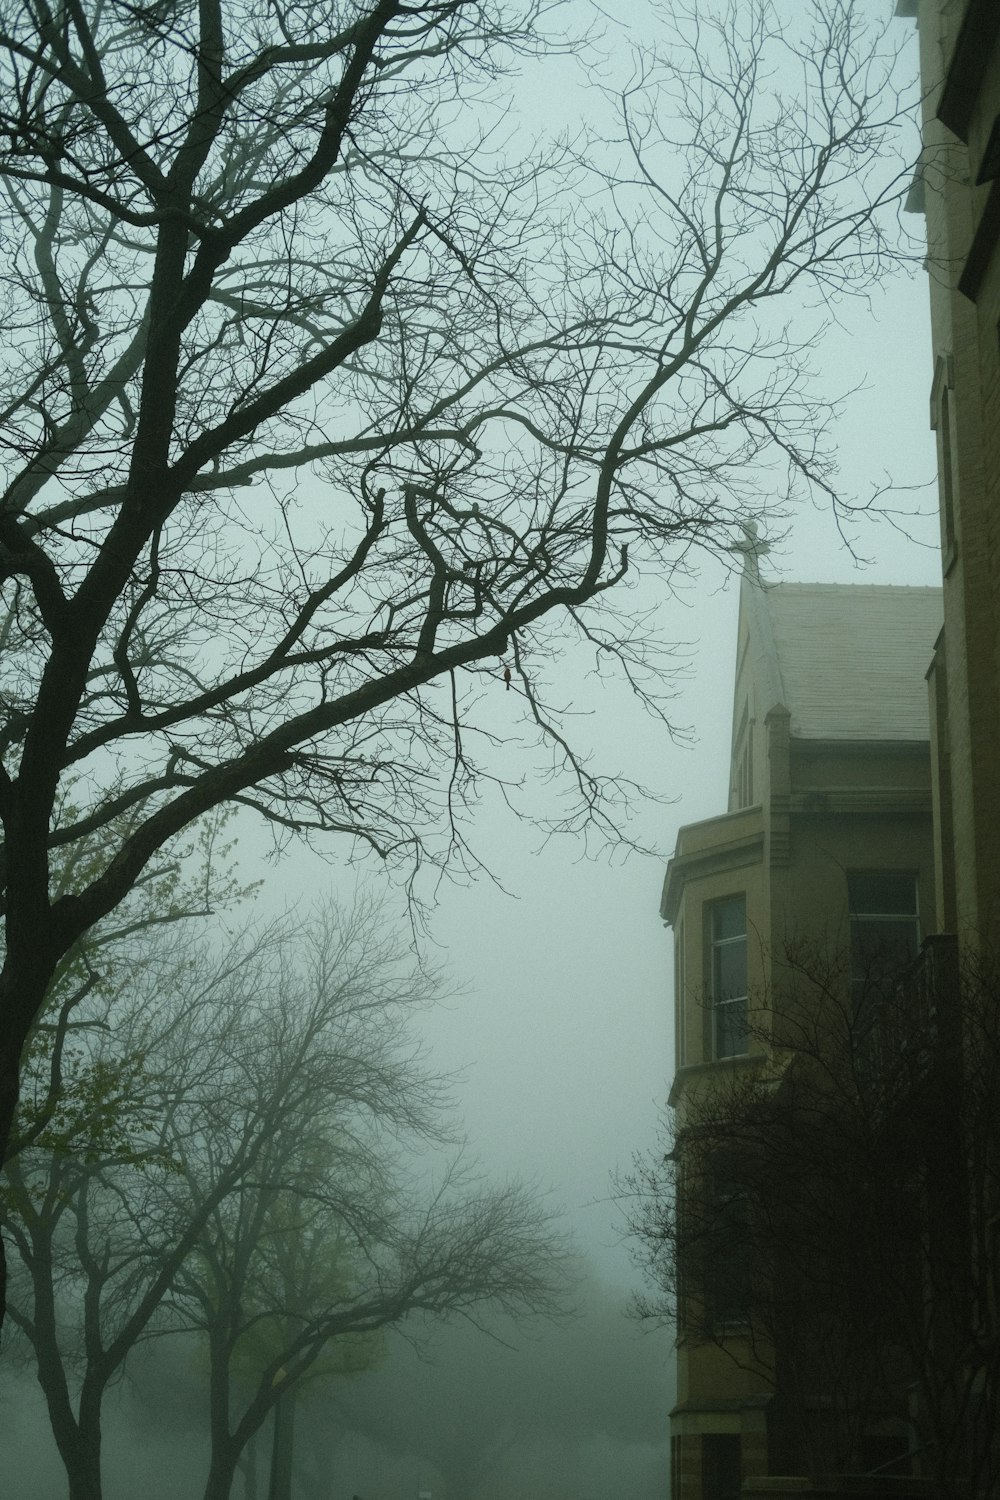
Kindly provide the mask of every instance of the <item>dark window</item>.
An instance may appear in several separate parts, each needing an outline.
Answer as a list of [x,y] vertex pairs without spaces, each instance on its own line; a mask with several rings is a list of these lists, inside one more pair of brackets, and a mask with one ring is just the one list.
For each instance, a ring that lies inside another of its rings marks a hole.
[[717,1059],[745,1053],[747,1049],[747,945],[745,897],[740,895],[713,902],[710,907],[711,991],[713,1023],[713,1053]]
[[744,1324],[749,1316],[751,1289],[749,1250],[749,1200],[744,1186],[732,1177],[714,1171],[709,1180],[708,1206],[709,1218],[706,1236],[703,1292],[708,1325],[717,1330],[725,1325]]
[[868,998],[884,996],[902,970],[915,958],[919,944],[919,928],[916,878],[912,875],[883,872],[856,872],[848,875],[852,990],[856,1013]]
[[739,1500],[742,1486],[741,1440],[740,1434],[705,1434],[702,1438],[702,1500]]
[[863,1473],[907,1476],[912,1472],[906,1438],[900,1435],[876,1434],[866,1434],[861,1437],[861,1467]]

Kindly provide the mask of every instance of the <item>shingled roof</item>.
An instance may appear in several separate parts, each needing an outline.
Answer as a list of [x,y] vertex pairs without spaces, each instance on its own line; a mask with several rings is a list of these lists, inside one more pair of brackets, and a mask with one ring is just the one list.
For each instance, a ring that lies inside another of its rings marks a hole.
[[929,736],[926,673],[942,622],[942,597],[940,588],[863,585],[784,583],[760,589],[770,623],[782,699],[791,714],[790,733],[801,738],[840,740],[926,740]]

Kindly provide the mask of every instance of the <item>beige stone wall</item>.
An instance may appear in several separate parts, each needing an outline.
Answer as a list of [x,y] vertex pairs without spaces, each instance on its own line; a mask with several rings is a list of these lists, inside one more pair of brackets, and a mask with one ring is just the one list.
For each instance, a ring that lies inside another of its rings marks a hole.
[[[941,823],[940,836],[953,870],[941,885],[946,894],[954,886],[952,916],[962,937],[1000,943],[1000,863],[994,829],[1000,816],[1000,485],[1000,257],[995,249],[974,303],[956,289],[975,231],[993,189],[974,184],[982,149],[1000,107],[1000,46],[994,48],[968,132],[968,147],[936,119],[941,84],[967,6],[957,0],[921,0],[919,22],[922,75],[926,88],[924,107],[927,256],[933,346],[928,364],[928,386],[935,391],[942,522],[951,832]],[[944,450],[940,403],[943,383],[951,401],[951,471],[954,493],[954,546],[946,532],[943,499],[948,454]]]
[[[793,791],[778,798],[784,810],[775,815],[769,782],[760,786],[764,806],[682,828],[665,887],[664,911],[673,922],[678,954],[676,1001],[683,1047],[671,1097],[681,1125],[691,1100],[737,1070],[768,1066],[767,1035],[754,1037],[752,1056],[712,1061],[706,979],[709,950],[706,915],[710,902],[741,892],[746,897],[751,1026],[770,1018],[788,972],[784,965],[786,940],[801,935],[828,948],[832,958],[846,947],[848,939],[847,870],[890,869],[915,873],[926,932],[935,929],[929,747],[815,749],[801,757],[781,725],[765,769]],[[767,1474],[766,1404],[773,1387],[769,1354],[732,1331],[725,1349],[681,1336],[677,1345],[678,1408],[671,1428],[677,1438],[675,1500],[701,1500],[700,1435],[706,1432],[740,1432],[745,1478]],[[777,857],[768,828],[783,818],[785,833]],[[824,793],[840,795],[840,812],[826,810],[818,799]]]

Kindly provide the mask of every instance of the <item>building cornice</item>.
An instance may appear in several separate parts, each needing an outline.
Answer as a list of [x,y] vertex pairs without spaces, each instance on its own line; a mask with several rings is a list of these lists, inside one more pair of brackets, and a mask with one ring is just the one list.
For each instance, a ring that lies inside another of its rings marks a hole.
[[[744,837],[703,849],[675,855],[668,864],[661,901],[660,912],[662,919],[673,926],[683,887],[689,880],[702,878],[759,863],[763,860],[764,834],[762,826],[758,831]],[[726,816],[744,816],[748,810],[742,808],[738,814],[722,816],[719,822]]]
[[930,788],[906,788],[875,786],[871,787],[806,788],[797,791],[790,797],[790,812],[794,815],[888,815],[929,814],[932,809],[932,796]]
[[770,1391],[757,1394],[749,1394],[737,1397],[725,1398],[688,1399],[674,1406],[669,1415],[673,1417],[714,1413],[739,1412],[745,1409],[764,1409],[774,1400],[774,1393]]
[[926,759],[930,753],[929,737],[925,739],[905,739],[810,738],[791,735],[789,741],[790,751],[796,758],[837,756],[852,757],[886,756],[895,758]]
[[667,1102],[669,1107],[676,1107],[676,1101],[687,1085],[695,1084],[707,1077],[718,1077],[724,1074],[760,1068],[769,1062],[769,1054],[762,1051],[756,1051],[684,1065],[677,1069],[672,1080]]

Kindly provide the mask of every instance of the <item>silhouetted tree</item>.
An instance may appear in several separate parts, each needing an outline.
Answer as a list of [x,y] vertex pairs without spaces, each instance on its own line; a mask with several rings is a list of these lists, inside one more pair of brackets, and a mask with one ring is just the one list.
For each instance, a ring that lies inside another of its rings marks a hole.
[[[806,300],[866,289],[894,254],[886,227],[907,175],[893,155],[900,111],[891,58],[843,0],[818,5],[790,28],[762,2],[662,11],[664,47],[643,57],[620,103],[620,139],[521,163],[494,141],[506,105],[496,82],[516,59],[550,49],[544,0],[335,0],[319,5],[172,0],[151,5],[25,0],[0,15],[0,208],[6,249],[0,279],[7,359],[2,381],[0,822],[6,939],[0,986],[0,1152],[15,1114],[21,1053],[63,954],[119,905],[171,838],[220,803],[253,808],[278,832],[337,833],[388,862],[473,864],[462,816],[490,768],[476,759],[516,715],[550,750],[571,794],[551,826],[619,838],[615,787],[585,768],[564,737],[545,665],[571,631],[661,714],[664,677],[646,613],[629,618],[628,581],[647,571],[669,587],[695,547],[728,547],[734,526],[800,487],[832,496],[832,469],[821,439],[830,395],[815,396],[805,364],[815,319],[789,334]],[[52,857],[96,836],[103,856],[87,882],[59,891]],[[772,53],[795,64],[790,93],[768,83]],[[484,708],[505,664],[518,691]],[[71,775],[80,801],[72,818],[57,817]]]

